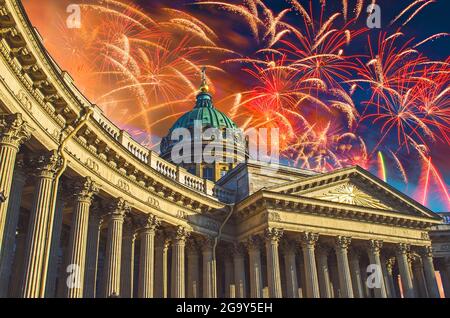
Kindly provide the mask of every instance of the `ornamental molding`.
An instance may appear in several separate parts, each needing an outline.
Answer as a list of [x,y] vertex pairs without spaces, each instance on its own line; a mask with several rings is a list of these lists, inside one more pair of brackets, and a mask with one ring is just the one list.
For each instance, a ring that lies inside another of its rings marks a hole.
[[340,248],[342,250],[347,250],[351,243],[351,237],[343,236],[337,236],[335,239],[335,243],[336,247]]
[[379,200],[374,197],[358,187],[352,183],[348,182],[343,184],[324,192],[320,194],[315,194],[311,197],[322,200],[353,205],[385,210],[391,210],[391,208],[386,205]]
[[152,214],[148,214],[148,215],[144,217],[139,219],[140,231],[143,232],[155,232],[157,228],[161,227],[161,219],[156,216]]
[[300,243],[302,247],[313,249],[318,241],[319,237],[319,235],[318,233],[310,232],[304,232],[300,234]]
[[369,240],[369,243],[368,241],[370,251],[374,254],[379,254],[383,245],[383,241],[379,240]]
[[33,106],[32,100],[31,99],[26,91],[22,89],[20,89],[16,95],[16,96],[23,106],[24,106],[30,111],[32,110]]
[[122,198],[120,198],[113,200],[114,201],[109,204],[109,216],[113,219],[117,218],[123,221],[124,221],[125,216],[129,214],[131,210],[131,208],[128,202]]
[[31,138],[31,134],[33,130],[23,118],[21,113],[15,113],[17,114],[0,115],[0,143],[4,144],[8,144],[14,147],[19,148],[23,143]]
[[268,242],[279,242],[282,237],[284,233],[284,230],[280,228],[267,228],[266,230],[265,228],[264,235],[265,237]]
[[53,178],[58,171],[62,166],[62,158],[58,154],[56,150],[41,154],[33,155],[30,159],[30,163],[34,170],[34,174],[36,177]]
[[89,177],[85,177],[87,178],[80,178],[74,182],[74,186],[73,187],[75,191],[74,196],[75,194],[75,198],[79,201],[85,201],[89,203],[90,204],[91,203],[94,196],[94,195],[98,194],[99,190],[98,185]]
[[260,251],[263,245],[262,246],[262,241],[260,236],[256,235],[252,235],[247,238],[246,242],[244,242],[245,247],[247,248],[249,252],[258,251]]
[[172,232],[172,239],[177,243],[185,243],[188,238],[189,238],[191,233],[190,232],[186,227],[182,226],[178,226],[175,231]]
[[[265,191],[261,191],[252,195],[237,205],[236,218],[236,222],[249,220],[254,215],[260,213],[260,218],[262,222],[267,222],[268,218],[269,208],[271,213],[278,213],[273,216],[282,223],[283,218],[283,213],[294,213],[315,215],[327,217],[334,219],[349,219],[365,223],[378,224],[384,224],[398,227],[420,229],[425,233],[432,225],[440,223],[436,220],[422,216],[416,216],[409,214],[405,214],[394,211],[383,210],[372,208],[322,200],[314,198],[303,197],[295,195]],[[258,210],[254,207],[260,207]]]

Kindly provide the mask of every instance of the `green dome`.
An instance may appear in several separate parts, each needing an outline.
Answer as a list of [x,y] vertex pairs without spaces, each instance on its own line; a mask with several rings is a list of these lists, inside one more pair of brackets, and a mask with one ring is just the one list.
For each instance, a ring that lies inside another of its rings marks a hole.
[[195,107],[190,111],[186,113],[181,117],[177,120],[170,130],[170,132],[178,128],[184,128],[188,129],[194,127],[194,121],[198,120],[202,122],[202,127],[211,128],[218,128],[220,129],[225,128],[234,129],[238,127],[227,115],[214,108],[211,95],[205,92],[201,92],[201,93],[197,95],[197,99]]

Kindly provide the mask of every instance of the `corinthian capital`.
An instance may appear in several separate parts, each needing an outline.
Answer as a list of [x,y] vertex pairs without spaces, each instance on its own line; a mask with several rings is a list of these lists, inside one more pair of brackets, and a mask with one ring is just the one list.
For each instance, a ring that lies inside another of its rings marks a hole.
[[116,199],[110,204],[109,209],[109,213],[110,217],[115,218],[120,218],[123,220],[126,214],[128,214],[131,210],[131,209],[127,201],[126,202],[123,198],[120,198]]
[[190,235],[190,233],[187,228],[186,228],[182,226],[178,226],[176,230],[175,230],[173,234],[173,238],[175,242],[182,242],[184,243]]
[[399,243],[397,246],[397,253],[402,254],[400,255],[405,255],[409,253],[410,249],[410,245],[406,243]]
[[319,236],[317,233],[309,232],[304,232],[300,234],[300,243],[302,246],[303,247],[314,248],[318,240]]
[[208,235],[202,237],[199,242],[202,250],[203,252],[207,252],[211,251],[213,247],[215,242],[215,238],[212,236]]
[[371,252],[375,254],[379,254],[383,245],[383,242],[380,240],[370,240],[369,243],[369,247]]
[[433,250],[432,246],[424,246],[419,249],[419,252],[422,257],[423,256],[428,257],[432,257],[433,255]]
[[156,231],[156,230],[161,224],[161,222],[159,218],[152,214],[150,214],[145,217],[145,218],[141,220],[141,230],[144,231]]
[[284,232],[283,229],[277,228],[267,228],[265,231],[265,236],[268,241],[277,242],[280,240],[283,235]]
[[42,177],[53,178],[54,176],[62,166],[62,158],[58,154],[56,150],[54,150],[47,153],[32,157],[30,161],[31,165],[35,171],[35,175],[38,177]]
[[335,242],[336,246],[342,249],[348,249],[351,243],[351,237],[341,236],[337,236],[335,240]]
[[386,262],[386,268],[388,272],[388,273],[392,275],[393,274],[393,270],[395,265],[395,259],[396,258],[393,257],[389,258]]
[[232,252],[234,256],[243,257],[245,254],[245,246],[244,244],[240,242],[237,242],[233,244]]
[[252,235],[247,239],[246,246],[249,251],[256,250],[260,250],[261,248],[261,240],[259,236]]
[[74,185],[75,195],[76,199],[79,201],[85,201],[91,204],[93,196],[98,193],[99,190],[96,184],[90,177],[85,177],[87,178],[81,178],[75,181]]
[[23,119],[20,113],[8,115],[0,115],[0,144],[7,144],[12,146],[18,148],[21,144],[30,139],[32,130],[27,123]]

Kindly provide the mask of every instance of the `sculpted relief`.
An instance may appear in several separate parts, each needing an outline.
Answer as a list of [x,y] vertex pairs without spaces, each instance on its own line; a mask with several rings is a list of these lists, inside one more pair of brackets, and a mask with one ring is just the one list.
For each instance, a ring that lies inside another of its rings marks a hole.
[[353,184],[349,183],[345,183],[345,184],[337,186],[331,189],[327,189],[319,193],[315,193],[307,196],[322,200],[353,205],[386,210],[391,210],[391,208],[384,204],[379,200],[368,194]]

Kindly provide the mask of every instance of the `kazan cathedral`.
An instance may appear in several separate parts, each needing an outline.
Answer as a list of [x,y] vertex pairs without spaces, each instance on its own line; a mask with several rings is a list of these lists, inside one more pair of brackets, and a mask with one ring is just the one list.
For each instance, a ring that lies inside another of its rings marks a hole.
[[[175,145],[168,137],[163,140],[161,155],[142,146],[108,120],[99,108],[82,95],[67,72],[62,71],[43,46],[41,37],[31,24],[19,0],[0,0],[0,297],[37,298],[118,298],[191,298],[206,297],[241,298],[250,297],[327,298],[450,297],[450,227],[448,214],[436,214],[359,167],[351,167],[327,173],[320,173],[283,166],[265,166],[260,162],[246,158],[246,144],[238,138],[222,141],[233,144],[222,156],[235,159],[211,163],[175,164],[168,155]],[[195,121],[200,121],[202,128],[238,128],[229,117],[215,108],[207,87],[203,82],[194,108],[179,119],[169,133],[178,128],[192,129]]]

